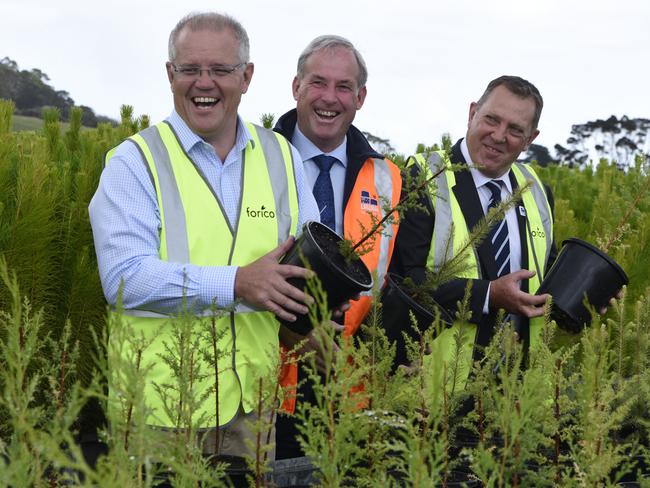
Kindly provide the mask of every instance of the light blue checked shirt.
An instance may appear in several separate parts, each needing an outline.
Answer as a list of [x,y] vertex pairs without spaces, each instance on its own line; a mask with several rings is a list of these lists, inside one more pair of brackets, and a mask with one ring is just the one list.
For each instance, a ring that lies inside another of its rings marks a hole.
[[[130,142],[123,142],[117,149],[101,176],[98,188],[89,205],[89,211],[101,281],[108,304],[116,305],[120,282],[124,280],[123,301],[124,309],[141,309],[165,313],[181,310],[183,296],[194,310],[209,308],[215,298],[217,306],[228,306],[233,302],[236,266],[200,266],[162,261],[158,256],[161,224],[155,189],[151,181],[146,164],[136,146]],[[237,219],[241,189],[242,153],[251,137],[243,121],[238,117],[237,137],[233,148],[222,163],[213,147],[194,133],[174,110],[167,120],[175,130],[184,149],[201,170],[223,206],[232,225]],[[319,212],[311,190],[306,183],[301,157],[295,148],[291,147],[293,157],[299,204],[298,230],[307,220],[319,220]]]

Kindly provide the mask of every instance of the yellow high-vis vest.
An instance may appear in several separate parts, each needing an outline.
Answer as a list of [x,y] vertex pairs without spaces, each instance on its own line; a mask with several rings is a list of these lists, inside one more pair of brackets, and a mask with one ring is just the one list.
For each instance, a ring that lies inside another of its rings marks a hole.
[[[434,229],[426,267],[434,272],[460,252],[469,238],[470,230],[453,191],[456,181],[455,174],[450,168],[450,162],[444,150],[426,155],[417,153],[409,162],[418,164],[425,174],[432,175],[444,166],[448,168],[436,178],[435,193],[430,196],[435,216]],[[526,234],[529,266],[539,271],[529,281],[529,293],[534,294],[538,289],[543,279],[553,241],[553,218],[545,189],[535,172],[528,164],[514,163],[511,168],[519,187],[530,181],[533,186],[522,194],[522,202],[528,221],[528,230]],[[462,355],[460,361],[462,373],[455,387],[464,387],[470,370],[477,329],[476,324],[466,323],[455,323],[453,327],[443,330],[437,337],[443,357],[434,359],[450,362],[455,348],[454,336],[461,330],[463,335]],[[465,251],[463,259],[467,265],[466,270],[459,278],[481,279],[481,269],[475,249],[470,248]],[[543,318],[530,319],[530,343],[532,348],[542,334]]]
[[[291,149],[286,140],[272,131],[250,124],[246,124],[253,140],[248,142],[242,156],[242,186],[238,222],[231,226],[218,199],[182,147],[170,123],[162,122],[129,138],[139,148],[147,164],[155,186],[161,222],[159,255],[161,260],[203,266],[244,266],[266,254],[298,231],[298,200]],[[234,417],[241,405],[246,413],[257,407],[257,378],[264,377],[267,383],[277,379],[276,367],[279,359],[278,322],[272,313],[254,311],[241,305],[216,321],[219,336],[218,349],[224,355],[216,361],[218,373],[218,399],[214,398],[215,362],[202,359],[201,370],[207,377],[193,380],[199,396],[205,393],[207,397],[195,417],[205,416],[205,427],[214,427],[216,423],[216,400],[218,400],[218,425],[224,425]],[[157,426],[175,427],[175,420],[166,415],[157,387],[174,382],[174,373],[161,358],[166,346],[173,342],[172,317],[144,310],[124,310],[121,322],[127,322],[136,334],[141,334],[153,343],[143,352],[142,369],[149,368],[145,389],[146,405],[153,410],[147,423]],[[198,334],[203,324],[212,319],[210,310],[195,314],[196,328],[192,331]],[[209,343],[205,340],[200,349],[211,350]]]

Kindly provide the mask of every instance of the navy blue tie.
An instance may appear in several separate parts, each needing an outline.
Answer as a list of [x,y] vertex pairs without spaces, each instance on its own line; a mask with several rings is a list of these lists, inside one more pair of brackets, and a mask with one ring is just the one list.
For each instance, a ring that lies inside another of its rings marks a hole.
[[319,168],[320,172],[315,182],[313,189],[313,193],[319,208],[321,220],[322,223],[334,231],[336,231],[336,222],[334,204],[334,193],[332,183],[330,176],[330,170],[333,165],[338,159],[334,157],[322,154],[312,158]]
[[[489,236],[494,252],[495,259],[497,270],[497,277],[510,273],[510,253],[508,229],[506,220],[504,215],[504,218],[494,224],[490,231]],[[499,180],[492,180],[486,183],[487,188],[491,191],[491,199],[487,209],[497,207],[501,201],[501,187],[504,183]]]

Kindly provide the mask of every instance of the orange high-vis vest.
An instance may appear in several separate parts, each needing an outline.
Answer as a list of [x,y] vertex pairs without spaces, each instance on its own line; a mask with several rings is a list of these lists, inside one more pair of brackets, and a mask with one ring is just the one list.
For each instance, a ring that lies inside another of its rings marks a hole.
[[[357,176],[355,184],[346,205],[343,218],[344,237],[352,242],[358,242],[373,225],[384,217],[387,210],[396,206],[400,200],[402,181],[399,169],[392,161],[385,159],[369,158],[364,163]],[[373,274],[378,286],[382,287],[390,262],[398,229],[398,216],[394,215],[392,221],[373,235],[363,247],[366,252],[360,257]],[[372,291],[362,294],[359,300],[351,300],[351,307],[346,313],[344,319],[344,336],[348,337],[354,335],[370,310],[372,303]],[[285,392],[285,397],[281,410],[291,414],[295,411],[298,368],[296,361],[284,361],[279,381]]]

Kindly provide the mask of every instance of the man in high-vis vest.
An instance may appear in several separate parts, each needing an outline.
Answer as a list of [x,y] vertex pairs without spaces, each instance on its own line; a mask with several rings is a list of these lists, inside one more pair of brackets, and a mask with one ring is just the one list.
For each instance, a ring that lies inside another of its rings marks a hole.
[[[359,241],[364,231],[372,226],[373,217],[379,220],[383,217],[386,204],[393,206],[400,200],[402,182],[399,169],[389,160],[372,148],[366,138],[352,123],[357,111],[362,107],[366,96],[367,69],[363,57],[349,40],[336,35],[324,35],[316,38],[307,46],[298,59],[297,72],[292,84],[293,95],[298,105],[279,119],[275,130],[286,137],[300,152],[309,184],[313,189],[320,210],[321,222],[352,242]],[[391,258],[398,226],[394,218],[382,233],[377,233],[369,251],[361,257],[381,287]],[[277,456],[287,458],[303,455],[297,439],[296,418],[289,415],[279,415],[277,425]],[[343,318],[344,336],[353,336],[371,308],[371,297],[369,293],[352,301]],[[302,380],[296,396],[285,401],[284,409],[292,412],[295,408],[295,401],[313,401],[313,393],[309,384]],[[303,378],[303,371],[293,363],[284,367],[282,384],[289,386]],[[283,330],[280,337],[283,344],[289,347],[304,338]],[[315,338],[310,336],[304,350],[318,351]]]
[[[171,417],[158,390],[175,381],[174,372],[161,357],[174,342],[173,317],[188,311],[193,315],[193,334],[201,332],[201,323],[210,320],[215,306],[233,310],[216,320],[219,356],[201,361],[203,377],[192,379],[197,398],[208,394],[193,418],[204,416],[204,452],[241,456],[250,453],[245,439],[254,440],[249,421],[256,421],[258,377],[276,383],[279,352],[277,317],[290,321],[306,311],[310,298],[287,282],[287,278],[308,276],[307,270],[278,263],[305,221],[319,219],[318,209],[305,177],[299,153],[279,134],[245,122],[237,115],[241,96],[247,92],[253,73],[247,33],[235,19],[217,12],[186,15],[171,32],[169,40],[169,59],[166,66],[175,108],[165,121],[139,132],[110,152],[100,182],[89,208],[102,284],[108,303],[115,308],[121,294],[122,323],[127,323],[136,335],[144,335],[152,344],[143,351],[140,369],[148,371],[144,395],[151,412],[146,423],[170,429],[178,428],[177,419]],[[218,377],[218,399],[214,393],[215,373]],[[200,350],[212,349],[203,343]]]
[[[542,97],[535,86],[520,77],[502,76],[490,82],[481,99],[470,104],[466,137],[458,141],[447,155],[444,151],[416,155],[413,159],[412,173],[423,171],[429,175],[450,164],[461,165],[460,171],[445,170],[436,179],[436,192],[423,200],[428,212],[417,210],[407,211],[401,224],[392,269],[399,274],[412,278],[417,283],[425,279],[425,268],[434,271],[461,250],[470,233],[491,207],[508,198],[516,189],[530,182],[530,189],[525,191],[520,202],[506,212],[504,219],[494,224],[489,234],[476,249],[465,250],[464,261],[467,265],[464,274],[438,287],[433,298],[453,316],[469,284],[470,290],[469,306],[471,313],[470,324],[457,324],[441,332],[436,340],[442,345],[443,357],[438,360],[449,361],[454,351],[454,335],[460,326],[465,328],[464,341],[461,358],[463,370],[458,381],[464,385],[469,373],[472,359],[480,358],[480,346],[486,346],[495,333],[497,314],[501,308],[507,313],[526,349],[539,337],[547,295],[535,295],[540,283],[556,256],[556,249],[553,238],[553,199],[549,188],[542,184],[532,167],[515,162],[522,151],[526,150],[540,132],[537,128],[543,105]],[[402,331],[410,332],[410,324],[407,317],[402,323],[384,324],[393,339],[399,340]],[[384,307],[400,307],[398,303],[384,303]]]

